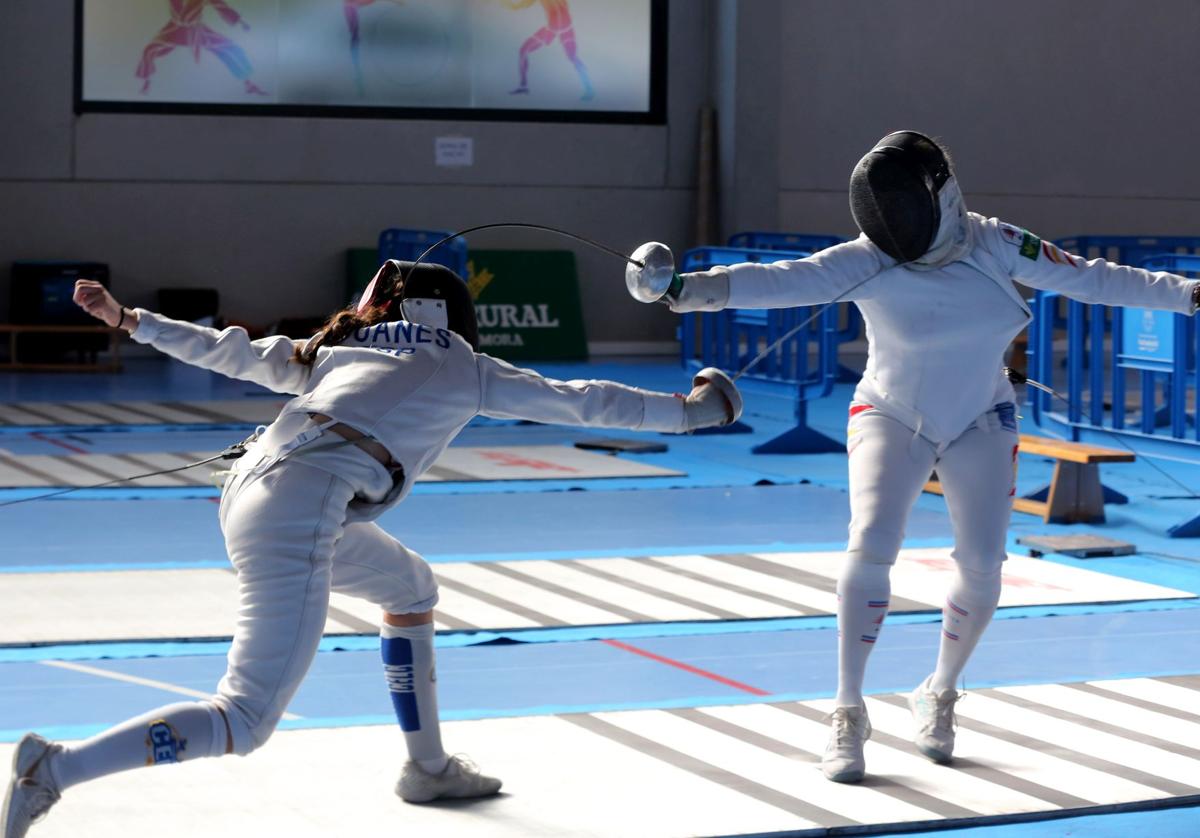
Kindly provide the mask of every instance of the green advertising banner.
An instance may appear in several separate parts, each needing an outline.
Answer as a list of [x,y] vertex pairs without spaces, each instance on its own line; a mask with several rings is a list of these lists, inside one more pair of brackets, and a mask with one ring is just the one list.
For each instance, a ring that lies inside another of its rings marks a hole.
[[564,250],[471,250],[468,261],[468,285],[474,299],[480,334],[481,351],[508,360],[582,360],[588,357],[574,252]]
[[[482,351],[507,360],[584,360],[588,357],[574,253],[566,250],[471,250],[469,256],[467,281],[476,309]],[[378,268],[378,254],[374,249],[356,248],[347,250],[347,300],[360,293]]]

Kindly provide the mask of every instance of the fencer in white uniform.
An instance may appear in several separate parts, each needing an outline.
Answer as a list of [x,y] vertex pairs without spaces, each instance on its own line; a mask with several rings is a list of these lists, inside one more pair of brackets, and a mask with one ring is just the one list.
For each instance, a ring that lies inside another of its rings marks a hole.
[[396,792],[410,802],[494,794],[501,784],[460,757],[447,757],[441,747],[435,692],[432,614],[438,588],[427,564],[372,522],[400,500],[475,415],[574,425],[679,432],[729,423],[741,413],[741,397],[723,372],[702,371],[688,397],[638,389],[607,381],[555,381],[480,353],[473,307],[464,282],[447,268],[389,262],[379,271],[358,309],[339,313],[307,344],[281,336],[252,341],[241,328],[219,331],[170,319],[143,309],[125,310],[100,284],[83,280],[76,287],[76,302],[106,323],[130,329],[133,339],[183,361],[295,396],[249,446],[224,485],[219,515],[230,559],[237,574],[240,608],[226,673],[212,699],[165,706],[126,721],[82,743],[66,746],[29,734],[19,743],[4,809],[4,838],[18,838],[72,785],[134,767],[252,752],[270,737],[312,661],[322,636],[331,589],[364,598],[385,610],[381,646],[387,685],[410,753]]
[[871,733],[862,688],[867,659],[886,616],[890,594],[889,573],[900,548],[908,515],[934,468],[942,484],[954,532],[957,575],[947,595],[937,668],[910,696],[919,750],[938,763],[950,762],[953,753],[955,685],[997,605],[1014,484],[1018,434],[1013,388],[1002,371],[1003,353],[1032,317],[1014,282],[1058,292],[1082,302],[1137,306],[1194,314],[1200,284],[1177,276],[1072,256],[1022,228],[967,212],[949,159],[940,144],[914,131],[886,135],[856,166],[850,182],[851,210],[863,235],[803,259],[729,266],[672,276],[668,250],[651,242],[633,253],[648,265],[626,274],[631,293],[639,300],[663,299],[675,312],[716,311],[727,308],[778,308],[850,300],[862,311],[869,348],[867,366],[849,409],[848,438],[851,519],[846,559],[838,581],[839,673],[833,728],[822,766],[829,780],[857,783],[864,775],[863,745]]

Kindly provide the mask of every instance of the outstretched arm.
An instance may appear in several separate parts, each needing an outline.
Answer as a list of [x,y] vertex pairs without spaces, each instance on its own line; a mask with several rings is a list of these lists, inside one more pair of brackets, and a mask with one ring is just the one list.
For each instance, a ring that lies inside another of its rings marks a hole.
[[235,378],[259,384],[276,392],[298,394],[307,390],[311,368],[290,360],[297,343],[291,339],[281,336],[252,341],[244,330],[232,327],[221,331],[171,319],[144,309],[125,309],[100,283],[89,280],[77,280],[73,300],[90,314],[110,326],[127,329],[135,341],[149,345],[176,359]]
[[532,370],[522,369],[486,355],[476,355],[480,377],[480,413],[494,418],[515,418],[566,425],[680,432],[727,424],[737,419],[741,412],[741,398],[733,384],[719,371],[706,369],[696,376],[692,392],[686,397],[636,388],[610,381],[596,380],[561,381],[544,377]]
[[[805,258],[765,263],[747,263],[715,267],[706,271],[680,274],[663,299],[674,312],[717,311],[726,308],[783,308],[869,298],[874,293],[875,283],[870,281],[894,263],[863,236],[856,240],[837,245]],[[638,257],[648,245],[643,245],[633,256]]]
[[1115,264],[1099,258],[1087,261],[1076,255],[1068,253],[1025,230],[990,219],[984,228],[990,239],[992,251],[999,254],[1008,267],[1013,279],[1034,288],[1059,292],[1081,302],[1120,306],[1134,306],[1193,314],[1196,310],[1195,293],[1199,283],[1167,272],[1153,272],[1139,268]]

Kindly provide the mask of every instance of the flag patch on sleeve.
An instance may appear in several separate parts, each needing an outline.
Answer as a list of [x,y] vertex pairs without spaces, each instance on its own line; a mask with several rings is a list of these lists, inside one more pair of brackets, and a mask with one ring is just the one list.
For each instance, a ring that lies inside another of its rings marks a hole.
[[1060,249],[1056,246],[1047,242],[1042,242],[1041,248],[1047,259],[1056,264],[1069,265],[1073,267],[1080,267],[1076,257]]
[[1041,249],[1042,243],[1040,239],[1027,231],[1023,231],[1023,236],[1019,251],[1020,255],[1028,259],[1035,261],[1037,260]]

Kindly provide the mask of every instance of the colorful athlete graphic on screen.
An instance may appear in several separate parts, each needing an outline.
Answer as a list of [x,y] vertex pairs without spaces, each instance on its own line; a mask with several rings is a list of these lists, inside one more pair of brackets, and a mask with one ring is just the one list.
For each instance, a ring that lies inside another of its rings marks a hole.
[[594,98],[594,91],[585,65],[578,55],[574,30],[567,0],[502,0],[509,9],[520,10],[532,6],[534,2],[540,2],[546,14],[547,24],[538,30],[523,43],[519,51],[519,62],[520,82],[518,87],[510,92],[514,94],[529,94],[528,78],[529,55],[542,47],[552,44],[556,39],[560,41],[568,58],[578,73],[584,89],[581,99],[585,101]]
[[[345,17],[350,36],[350,47],[357,90],[360,96],[364,94],[365,88],[361,65],[360,52],[360,30],[359,9],[373,4],[378,0],[342,0]],[[388,0],[401,5],[402,0]]]
[[235,77],[243,82],[247,93],[266,94],[251,79],[253,67],[244,50],[231,40],[205,25],[202,20],[205,9],[211,6],[229,26],[240,25],[243,30],[249,30],[249,26],[225,0],[168,0],[171,18],[144,50],[135,75],[143,80],[142,93],[149,92],[152,77],[156,70],[155,63],[179,47],[189,48],[193,53],[195,61],[199,62],[203,51],[211,52],[226,66]]

